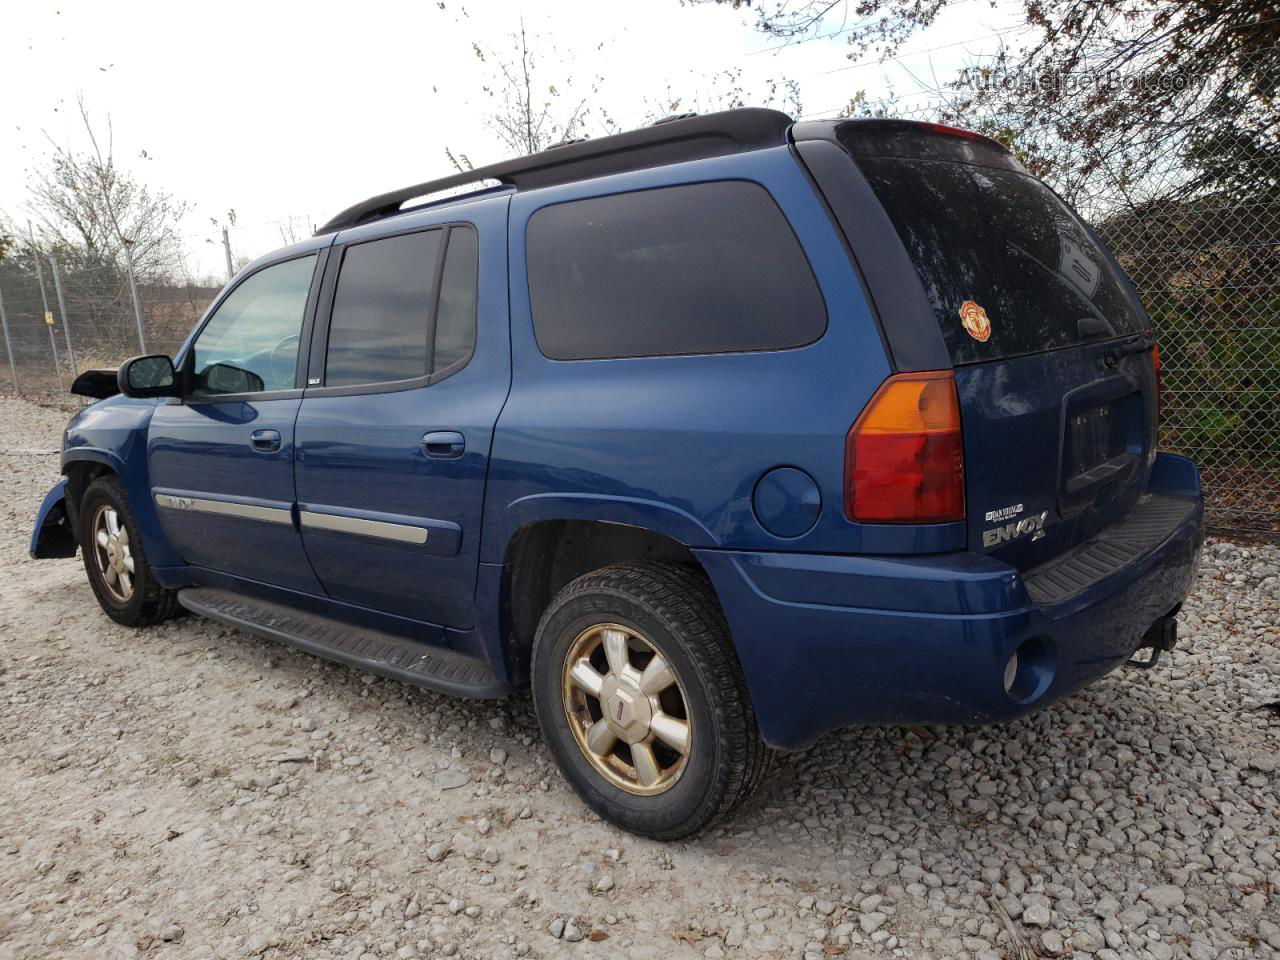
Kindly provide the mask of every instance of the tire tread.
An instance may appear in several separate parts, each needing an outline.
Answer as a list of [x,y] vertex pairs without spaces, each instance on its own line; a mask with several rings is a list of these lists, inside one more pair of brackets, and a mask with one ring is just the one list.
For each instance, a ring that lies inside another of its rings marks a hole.
[[583,575],[565,586],[544,611],[534,643],[534,659],[541,644],[548,642],[545,626],[556,611],[584,594],[615,594],[648,607],[664,622],[675,626],[686,641],[684,645],[709,689],[712,710],[721,717],[722,742],[717,742],[716,789],[709,790],[694,815],[682,823],[663,830],[638,829],[654,839],[674,840],[697,833],[729,817],[747,801],[767,774],[772,754],[762,739],[731,637],[711,584],[702,572],[652,560],[608,566]]
[[[177,615],[181,610],[177,597],[177,591],[165,588],[156,580],[147,561],[144,548],[128,494],[122,482],[113,474],[105,474],[92,482],[86,490],[80,503],[79,516],[81,527],[81,551],[90,584],[101,607],[112,619],[127,626],[142,627],[154,625]],[[87,529],[94,511],[88,507],[95,496],[100,496],[114,503],[129,531],[130,549],[135,561],[135,589],[141,592],[141,601],[132,611],[129,606],[119,607],[109,602],[98,580],[98,573],[94,570],[91,548],[82,543],[86,534],[92,535]]]

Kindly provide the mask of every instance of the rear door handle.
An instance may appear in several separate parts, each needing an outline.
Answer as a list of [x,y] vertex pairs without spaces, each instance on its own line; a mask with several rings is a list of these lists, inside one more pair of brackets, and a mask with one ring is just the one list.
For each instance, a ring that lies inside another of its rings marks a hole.
[[256,452],[270,452],[279,451],[281,444],[281,439],[279,431],[268,429],[254,430],[250,435],[250,445]]
[[452,431],[435,431],[424,435],[422,441],[422,452],[429,457],[439,459],[459,459],[465,451],[465,439],[461,433]]

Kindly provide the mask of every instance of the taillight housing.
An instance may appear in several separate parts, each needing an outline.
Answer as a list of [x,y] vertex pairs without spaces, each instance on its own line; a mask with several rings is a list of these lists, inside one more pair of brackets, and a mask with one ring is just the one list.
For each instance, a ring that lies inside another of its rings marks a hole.
[[950,370],[901,374],[889,378],[879,388],[847,435],[845,449],[845,513],[849,520],[862,523],[933,523],[963,520],[965,516],[963,446],[958,398],[953,374]]

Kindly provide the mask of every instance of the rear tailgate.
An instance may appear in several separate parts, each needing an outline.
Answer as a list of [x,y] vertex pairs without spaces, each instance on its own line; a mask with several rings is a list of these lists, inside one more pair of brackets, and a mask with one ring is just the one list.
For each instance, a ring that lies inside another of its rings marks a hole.
[[[917,273],[955,370],[964,436],[968,541],[971,550],[995,556],[1023,570],[1038,567],[1078,547],[1134,510],[1146,488],[1155,451],[1157,391],[1150,323],[1118,266],[1076,214],[996,143],[923,124],[882,123],[845,123],[837,132],[893,224]],[[896,320],[881,313],[886,326]]]

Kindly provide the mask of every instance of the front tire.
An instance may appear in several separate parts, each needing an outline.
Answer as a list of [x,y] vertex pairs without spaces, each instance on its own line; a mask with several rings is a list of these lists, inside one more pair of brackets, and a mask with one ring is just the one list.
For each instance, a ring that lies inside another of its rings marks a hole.
[[766,772],[770,754],[761,739],[729,633],[710,585],[701,574],[674,565],[644,562],[608,567],[582,576],[565,587],[546,609],[535,636],[532,658],[533,699],[540,725],[563,774],[583,800],[602,817],[631,832],[665,841],[689,836],[732,814],[750,795]]
[[178,609],[176,591],[166,589],[157,582],[145,557],[138,527],[124,487],[115,476],[107,475],[96,479],[86,491],[80,505],[79,514],[81,554],[91,587],[103,611],[116,622],[133,627],[149,626],[174,616]]

